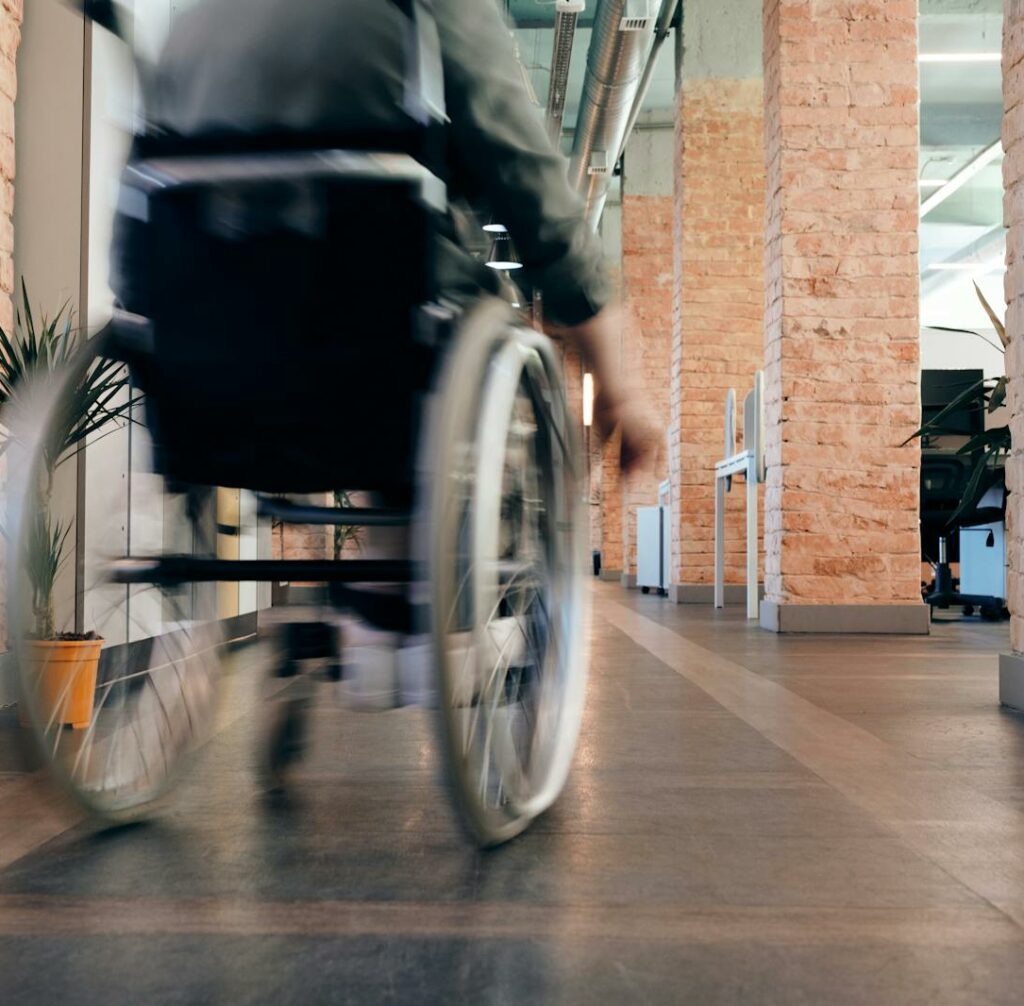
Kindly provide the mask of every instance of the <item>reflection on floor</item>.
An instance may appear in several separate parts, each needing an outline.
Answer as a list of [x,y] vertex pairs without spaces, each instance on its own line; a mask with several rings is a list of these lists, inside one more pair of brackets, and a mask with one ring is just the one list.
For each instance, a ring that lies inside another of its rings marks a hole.
[[531,832],[505,849],[482,855],[464,846],[437,783],[429,715],[415,710],[367,716],[326,704],[318,709],[313,752],[289,807],[267,807],[253,781],[254,718],[240,704],[159,823],[100,836],[39,798],[9,750],[10,729],[0,728],[0,975],[3,1003],[493,1003],[1020,1003],[1024,950],[1024,719],[998,708],[995,654],[1008,645],[1004,626],[940,625],[931,639],[777,638],[747,626],[739,609],[717,614],[599,585],[594,621],[592,687],[579,759],[566,797]]

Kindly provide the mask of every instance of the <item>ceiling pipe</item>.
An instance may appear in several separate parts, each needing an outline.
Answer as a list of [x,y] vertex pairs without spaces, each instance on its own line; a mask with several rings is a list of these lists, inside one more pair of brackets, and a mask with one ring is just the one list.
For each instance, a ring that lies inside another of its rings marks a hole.
[[550,135],[554,143],[559,144],[561,135],[573,44],[579,16],[585,9],[585,0],[556,0],[555,9],[555,23],[551,77],[547,104],[546,119]]
[[681,0],[663,0],[661,9],[655,29],[655,36],[630,114],[624,136],[615,161],[617,164],[623,155],[627,144],[635,128],[647,97],[660,51],[670,34]]
[[587,223],[595,230],[599,224],[619,151],[622,146],[631,111],[640,85],[645,57],[650,45],[655,19],[652,13],[654,0],[600,0],[596,13],[570,167],[570,182],[585,199]]

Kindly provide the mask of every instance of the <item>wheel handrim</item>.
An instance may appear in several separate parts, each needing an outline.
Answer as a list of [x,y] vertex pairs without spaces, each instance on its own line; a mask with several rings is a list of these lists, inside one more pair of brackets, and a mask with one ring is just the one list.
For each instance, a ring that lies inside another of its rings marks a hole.
[[[169,588],[143,584],[131,587],[116,583],[112,574],[115,556],[90,537],[88,530],[82,534],[82,605],[88,598],[89,626],[104,637],[96,664],[72,664],[68,672],[57,664],[56,649],[32,640],[32,613],[17,599],[10,607],[11,642],[17,656],[22,707],[43,757],[56,778],[94,815],[113,820],[132,818],[159,798],[172,782],[185,756],[207,737],[213,726],[223,637],[215,612],[215,585]],[[39,504],[36,492],[42,467],[41,446],[62,420],[61,401],[103,357],[99,345],[85,346],[69,368],[26,389],[12,418],[20,454],[9,488],[12,517],[14,599],[29,595],[30,523]],[[128,548],[127,555],[157,554],[164,543],[180,542],[182,529],[193,552],[204,551],[208,535],[201,533],[203,493],[168,497],[156,470],[140,404],[91,432],[85,454],[104,441],[107,450],[123,440],[135,479],[147,471],[150,492],[160,492],[160,538],[155,549]],[[111,527],[128,514],[112,508],[101,487],[89,507]],[[82,696],[91,692],[87,721],[68,728],[81,713]],[[111,484],[110,500],[120,490]]]
[[462,803],[479,837],[486,842],[503,841],[552,803],[564,784],[575,745],[582,702],[583,669],[580,654],[581,594],[578,576],[578,503],[570,439],[564,429],[555,429],[561,400],[551,370],[528,333],[515,333],[508,341],[495,343],[487,362],[488,381],[480,398],[475,437],[459,448],[448,483],[455,482],[459,513],[448,514],[447,537],[452,544],[447,592],[439,590],[437,620],[438,650],[447,738]]

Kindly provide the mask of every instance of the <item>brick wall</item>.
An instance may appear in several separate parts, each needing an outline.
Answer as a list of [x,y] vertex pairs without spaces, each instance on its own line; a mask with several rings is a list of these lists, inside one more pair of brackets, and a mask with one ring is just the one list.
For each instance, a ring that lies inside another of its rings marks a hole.
[[767,402],[766,591],[770,601],[817,604],[919,602],[918,447],[900,447],[919,419],[918,220],[917,0],[765,0],[765,133],[767,172],[766,271],[766,396]]
[[674,202],[672,196],[623,195],[622,222],[624,324],[622,343],[622,366],[625,380],[643,402],[652,418],[664,424],[658,429],[657,448],[653,463],[642,472],[621,478],[622,492],[623,572],[636,573],[636,507],[657,504],[659,483],[669,474],[665,436],[670,414],[673,280],[673,230]]
[[[14,284],[12,219],[14,207],[15,151],[14,142],[14,103],[17,91],[16,56],[20,41],[20,28],[23,11],[23,0],[0,0],[0,324],[9,334],[13,327],[12,295]],[[6,594],[7,576],[0,575],[0,650],[6,649]],[[5,568],[4,542],[0,536],[0,574]],[[0,486],[5,482],[4,462],[0,459]]]
[[1005,114],[1003,127],[1005,203],[1005,222],[1007,227],[1006,326],[1010,341],[1006,358],[1013,449],[1007,464],[1007,479],[1010,492],[1007,515],[1008,562],[1008,602],[1011,613],[1011,644],[1015,653],[1024,653],[1024,491],[1024,338],[1024,185],[1024,4],[1019,0],[1007,0],[1005,7],[1003,72]]
[[14,283],[12,218],[14,206],[15,155],[14,150],[14,103],[17,91],[16,56],[20,40],[20,28],[23,11],[23,0],[0,0],[0,324],[9,331],[13,323],[11,296]]
[[[275,522],[272,529],[272,554],[274,558],[290,560],[321,560],[333,556],[334,529],[330,527],[310,525],[295,525]],[[314,494],[308,501],[311,505],[322,506],[334,506],[333,495]],[[354,500],[354,505],[368,505],[362,499]]]
[[[736,389],[740,425],[743,399],[763,361],[764,311],[763,275],[764,177],[762,80],[688,79],[679,92],[676,117],[675,268],[672,367],[671,467],[676,520],[673,527],[674,584],[711,584],[714,572],[714,464],[723,453],[725,397],[729,388]],[[726,582],[745,582],[745,493],[737,490],[728,497]]]
[[623,569],[623,552],[622,489],[619,462],[620,440],[617,432],[602,446],[600,472],[600,508],[599,512],[602,565],[604,571],[621,573]]
[[[597,459],[591,472],[598,488],[599,503],[595,517],[597,526],[594,530],[602,556],[602,568],[609,573],[621,573],[623,569],[622,516],[622,490],[619,465],[620,442],[617,431],[608,441],[597,448]],[[621,248],[613,261],[609,257],[606,261],[609,279],[616,301],[622,302]]]

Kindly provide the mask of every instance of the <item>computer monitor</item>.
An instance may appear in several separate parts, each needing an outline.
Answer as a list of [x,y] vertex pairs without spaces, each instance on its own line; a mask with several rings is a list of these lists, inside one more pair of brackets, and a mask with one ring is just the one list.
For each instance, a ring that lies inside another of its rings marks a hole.
[[[961,394],[984,379],[983,369],[958,369],[954,370],[922,370],[922,425],[934,419]],[[941,424],[944,434],[959,436],[973,436],[983,432],[985,427],[985,413],[980,398],[963,405],[944,418]]]

